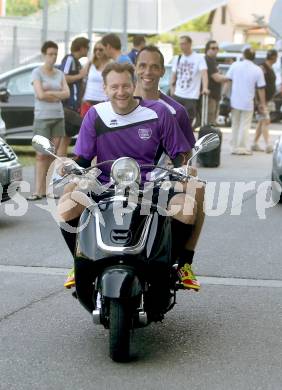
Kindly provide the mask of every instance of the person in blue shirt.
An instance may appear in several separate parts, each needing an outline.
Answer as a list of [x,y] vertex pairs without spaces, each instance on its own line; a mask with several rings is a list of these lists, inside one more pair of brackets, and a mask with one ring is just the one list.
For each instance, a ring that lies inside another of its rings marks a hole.
[[115,62],[120,63],[127,63],[132,64],[132,62],[129,56],[125,54],[122,54],[121,49],[121,43],[120,38],[115,34],[113,32],[102,37],[101,42],[105,49],[105,54]]
[[128,55],[134,65],[136,64],[136,59],[137,55],[141,49],[142,50],[145,47],[146,43],[145,37],[141,35],[135,35],[133,38],[133,46],[132,50],[128,53]]

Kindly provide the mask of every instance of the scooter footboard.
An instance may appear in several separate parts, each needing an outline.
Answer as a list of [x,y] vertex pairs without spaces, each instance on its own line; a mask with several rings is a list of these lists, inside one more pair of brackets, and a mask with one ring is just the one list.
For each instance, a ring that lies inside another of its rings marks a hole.
[[130,298],[139,296],[142,292],[142,286],[138,277],[132,268],[124,266],[118,267],[116,266],[105,269],[101,277],[100,283],[101,293],[102,297],[113,298]]

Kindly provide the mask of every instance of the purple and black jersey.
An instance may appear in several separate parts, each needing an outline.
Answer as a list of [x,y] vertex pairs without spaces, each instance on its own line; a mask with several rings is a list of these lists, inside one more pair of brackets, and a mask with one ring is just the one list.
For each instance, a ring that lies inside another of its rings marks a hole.
[[188,151],[195,146],[195,139],[194,135],[188,115],[186,109],[179,103],[172,98],[160,92],[160,94],[159,101],[167,106],[170,111],[174,116],[176,119],[186,138],[188,142],[191,147]]
[[[174,117],[182,131],[187,140],[190,147],[185,151],[188,152],[194,147],[195,141],[194,135],[192,129],[189,118],[186,111],[184,107],[170,97],[160,92],[158,101],[169,109],[169,110]],[[163,167],[172,168],[173,165],[169,157],[166,152],[163,152],[158,162],[158,165]],[[163,172],[159,169],[155,169],[154,172],[155,178]]]
[[[161,102],[146,100],[140,100],[140,103],[135,110],[128,114],[122,115],[115,113],[110,102],[99,103],[91,108],[86,115],[82,124],[75,147],[75,154],[87,160],[91,160],[97,155],[97,163],[108,160],[114,160],[121,157],[132,157],[140,164],[156,164],[164,151],[172,160],[180,153],[186,152],[192,149],[177,122],[167,108]],[[109,180],[109,175],[110,167],[101,166],[102,173],[100,177],[101,181],[105,182]],[[153,169],[142,169],[142,181],[146,180],[146,174]]]

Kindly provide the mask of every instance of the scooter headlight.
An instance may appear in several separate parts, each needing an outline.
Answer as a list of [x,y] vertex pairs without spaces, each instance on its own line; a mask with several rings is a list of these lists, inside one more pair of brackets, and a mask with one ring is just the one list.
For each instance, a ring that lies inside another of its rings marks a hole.
[[111,173],[111,177],[117,185],[118,184],[122,184],[130,186],[132,184],[136,182],[140,183],[140,168],[138,164],[134,159],[127,157],[123,157],[118,159],[112,164]]

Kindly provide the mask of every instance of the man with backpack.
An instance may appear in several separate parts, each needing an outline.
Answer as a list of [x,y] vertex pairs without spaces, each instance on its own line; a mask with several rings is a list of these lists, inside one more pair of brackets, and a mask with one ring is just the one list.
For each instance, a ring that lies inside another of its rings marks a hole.
[[172,74],[170,84],[170,93],[173,98],[185,107],[192,125],[195,125],[196,119],[198,101],[201,93],[204,94],[209,94],[208,85],[208,80],[207,65],[203,56],[197,53],[192,50],[192,39],[188,36],[180,36],[180,46],[182,53],[181,55],[176,57],[172,66]]

